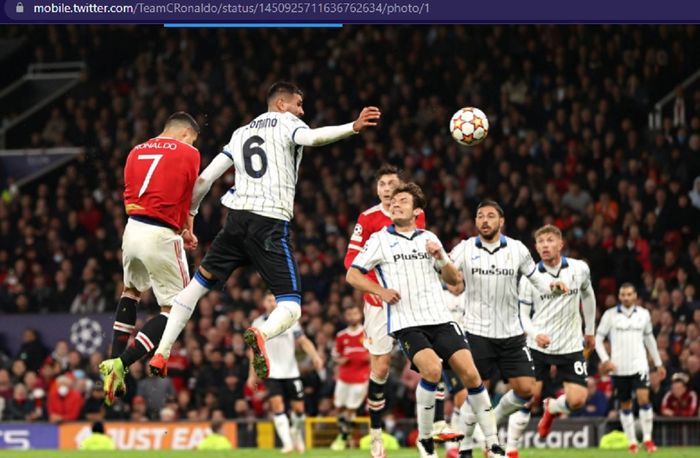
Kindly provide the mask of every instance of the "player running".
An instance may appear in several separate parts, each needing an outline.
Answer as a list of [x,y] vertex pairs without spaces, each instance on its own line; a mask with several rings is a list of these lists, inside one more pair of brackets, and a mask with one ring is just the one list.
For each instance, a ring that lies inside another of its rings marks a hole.
[[149,364],[155,374],[164,376],[171,347],[190,317],[199,299],[219,282],[225,281],[237,267],[253,264],[275,296],[278,305],[260,328],[252,327],[246,331],[244,338],[254,351],[253,364],[257,375],[264,379],[270,373],[265,341],[283,332],[295,323],[301,314],[300,278],[289,237],[289,222],[292,218],[296,183],[304,146],[321,146],[349,137],[367,127],[376,125],[381,114],[376,107],[365,107],[355,121],[342,125],[311,129],[300,119],[304,114],[302,92],[294,84],[279,81],[270,87],[267,99],[268,111],[234,132],[230,141],[198,178],[194,190],[190,214],[195,215],[202,200],[215,180],[234,164],[235,170],[235,185],[221,199],[223,205],[230,209],[225,225],[216,236],[193,279],[173,301],[173,307],[161,342]]
[[[566,283],[570,289],[567,295],[540,294],[525,278],[521,278],[519,288],[520,316],[523,327],[527,335],[527,343],[534,361],[536,382],[533,397],[538,400],[542,390],[543,380],[548,377],[552,365],[556,366],[558,375],[563,379],[564,393],[557,398],[544,400],[544,414],[538,425],[538,431],[541,438],[545,438],[550,432],[554,418],[582,408],[585,404],[587,396],[587,372],[585,352],[590,352],[595,346],[595,335],[596,300],[590,279],[590,270],[584,261],[562,256],[563,241],[561,231],[553,225],[546,225],[535,231],[536,249],[542,260],[536,265],[539,271]],[[530,419],[530,409],[524,408],[509,416],[507,451],[508,458],[519,457],[517,446]],[[584,331],[582,332],[581,310],[583,314]]]
[[[492,456],[503,456],[504,452],[497,442],[495,419],[488,394],[474,365],[467,341],[446,305],[441,282],[456,285],[461,284],[461,275],[451,262],[438,239],[432,232],[417,229],[416,220],[425,203],[422,191],[416,184],[410,183],[394,189],[391,204],[392,224],[371,236],[347,273],[347,282],[359,290],[379,296],[387,305],[388,332],[394,336],[422,378],[416,390],[418,433],[417,447],[422,458],[436,458],[435,445],[432,436],[436,389],[442,375],[443,361],[448,362],[468,389],[468,399],[483,430]],[[376,269],[383,287],[364,276],[370,269]]]
[[[449,255],[464,275],[464,327],[475,357],[475,363],[482,379],[488,380],[492,377],[494,368],[498,368],[502,377],[507,380],[511,388],[500,400],[495,409],[496,422],[500,424],[512,413],[524,407],[531,399],[535,383],[533,362],[519,318],[518,295],[518,280],[521,275],[528,279],[540,293],[555,294],[567,293],[568,289],[565,283],[539,271],[528,250],[520,241],[505,236],[501,232],[504,222],[504,214],[498,203],[487,200],[480,203],[477,209],[476,224],[479,235],[460,242]],[[474,416],[469,410],[469,403],[463,403],[461,417],[467,424],[466,436],[460,447],[460,457],[471,457],[473,445],[471,441],[472,432],[475,425]]]
[[[304,408],[304,391],[295,353],[297,343],[312,360],[315,368],[320,371],[323,367],[323,361],[312,342],[305,336],[301,327],[298,323],[294,323],[291,327],[274,337],[269,339],[267,343],[269,349],[270,363],[270,370],[269,377],[264,382],[269,395],[269,404],[277,434],[282,442],[282,453],[287,454],[295,450],[301,453],[305,451],[303,433],[305,421]],[[259,317],[253,322],[254,327],[263,325],[277,306],[275,297],[271,292],[267,292],[263,299],[264,314]],[[258,382],[251,358],[251,365],[247,383],[251,387],[256,387]],[[288,401],[291,409],[291,428],[285,405]]]
[[331,445],[332,450],[340,451],[346,449],[350,430],[350,425],[354,419],[355,413],[364,401],[367,395],[369,374],[370,370],[369,364],[369,353],[364,344],[365,337],[362,322],[362,311],[356,303],[345,308],[344,319],[347,327],[336,334],[333,356],[338,368],[334,394],[334,404],[337,409],[338,421],[340,433]]
[[[364,344],[370,354],[370,374],[368,392],[368,410],[370,415],[371,457],[378,458],[385,456],[382,434],[382,416],[386,403],[386,383],[388,378],[394,339],[387,331],[387,315],[381,299],[373,294],[364,293],[364,328],[366,337]],[[354,228],[344,261],[345,268],[349,270],[355,258],[362,249],[370,236],[392,224],[390,208],[393,191],[401,184],[400,169],[390,165],[382,165],[375,174],[377,196],[381,202],[361,213]],[[416,224],[419,229],[425,228],[425,213],[421,210],[416,220]],[[376,272],[371,269],[366,275],[371,281],[378,283]]]
[[[183,249],[196,248],[197,240],[192,231],[192,218],[188,217],[193,188],[200,166],[200,153],[192,144],[197,140],[199,129],[197,122],[188,113],[178,112],[169,117],[160,135],[134,147],[129,153],[124,170],[124,204],[129,217],[122,239],[124,289],[117,307],[110,358],[99,365],[105,393],[105,404],[112,405],[115,396],[125,393],[124,377],[126,368],[153,350],[160,341],[174,297],[184,288],[189,280],[188,267]],[[152,287],[162,313],[148,320],[135,338],[133,345],[127,348],[128,341],[135,327],[138,303],[142,293]]]
[[[643,443],[648,453],[655,453],[657,448],[653,440],[653,412],[650,396],[649,366],[647,358],[647,351],[652,358],[661,380],[666,378],[666,370],[661,360],[653,333],[650,315],[647,309],[639,306],[636,288],[630,283],[623,283],[619,289],[620,304],[605,311],[599,324],[596,336],[596,350],[601,362],[600,369],[601,373],[611,373],[616,397],[620,403],[620,421],[627,437],[630,453],[638,453],[639,448],[636,434],[634,417],[632,409],[632,391],[635,390],[643,436]],[[604,344],[606,337],[611,342],[611,356],[607,353]]]

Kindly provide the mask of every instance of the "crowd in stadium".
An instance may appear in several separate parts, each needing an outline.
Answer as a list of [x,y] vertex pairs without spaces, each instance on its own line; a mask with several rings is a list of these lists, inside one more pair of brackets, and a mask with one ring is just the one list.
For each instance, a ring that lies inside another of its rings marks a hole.
[[[506,233],[532,247],[532,231],[545,223],[555,224],[565,234],[567,255],[589,262],[600,313],[615,304],[617,287],[625,281],[637,285],[643,305],[651,311],[659,349],[669,374],[665,381],[651,375],[653,407],[659,415],[697,416],[698,411],[677,400],[700,393],[700,89],[677,94],[672,115],[664,118],[661,132],[649,132],[646,119],[652,105],[700,65],[700,54],[690,47],[697,39],[698,27],[527,26],[517,27],[348,27],[336,30],[108,29],[108,39],[80,40],[88,28],[50,27],[34,28],[35,59],[44,61],[85,59],[90,70],[80,85],[50,106],[43,125],[17,146],[84,146],[87,152],[59,171],[0,200],[0,313],[112,312],[121,291],[120,242],[126,218],[121,200],[123,163],[131,147],[159,133],[168,114],[181,109],[194,114],[203,128],[198,144],[204,167],[227,141],[234,129],[264,110],[264,91],[275,79],[290,79],[305,89],[305,120],[311,125],[350,122],[359,107],[370,104],[382,107],[382,126],[354,140],[306,152],[298,184],[292,232],[304,290],[302,326],[328,363],[320,373],[302,359],[307,414],[332,413],[333,362],[330,355],[335,334],[342,328],[342,305],[362,300],[346,283],[342,262],[357,214],[377,201],[372,180],[376,168],[385,161],[399,166],[428,194],[427,225],[449,248],[474,233],[474,207],[481,198],[494,197],[506,211]],[[81,355],[64,341],[46,349],[39,336],[28,328],[21,351],[0,358],[0,402],[2,420],[193,419],[265,417],[265,390],[247,386],[248,364],[242,332],[260,312],[262,280],[251,271],[238,271],[219,290],[204,297],[169,362],[170,379],[149,378],[140,362],[129,370],[127,397],[106,409],[96,367],[103,354]],[[451,141],[446,127],[453,111],[469,104],[485,110],[493,127],[488,140],[468,151]],[[200,247],[191,254],[191,266],[198,265],[226,215],[218,199],[232,183],[232,170],[213,187],[194,225]],[[397,356],[390,381],[394,416],[412,416],[410,406],[395,401],[413,396],[418,379]],[[598,375],[591,360],[588,403],[583,415],[613,415],[610,378]],[[141,46],[126,49],[119,45],[129,33],[137,33]],[[157,310],[149,295],[142,302],[144,310]],[[544,393],[558,389],[555,376]],[[9,27],[3,33],[28,33]]]

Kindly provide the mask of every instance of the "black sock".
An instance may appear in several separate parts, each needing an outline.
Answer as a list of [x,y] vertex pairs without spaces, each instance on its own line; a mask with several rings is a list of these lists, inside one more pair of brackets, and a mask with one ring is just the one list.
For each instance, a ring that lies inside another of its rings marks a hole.
[[113,330],[113,336],[111,350],[111,358],[115,358],[122,354],[126,348],[132,332],[133,332],[136,321],[138,301],[130,297],[122,296],[119,301],[117,308]]
[[434,447],[434,442],[432,438],[429,438],[425,439],[421,439],[420,441],[424,448],[428,454],[433,454],[435,450]]
[[368,392],[368,409],[370,417],[370,427],[373,429],[377,429],[382,428],[382,416],[386,403],[386,399],[384,391],[386,383],[377,383],[370,377]]
[[338,419],[338,423],[340,431],[341,437],[344,441],[347,441],[349,433],[348,423],[347,419],[344,415],[340,415]]
[[127,367],[147,354],[157,348],[167,323],[168,315],[160,314],[147,321],[141,330],[137,335],[135,339],[134,345],[126,349],[121,356],[122,362]]
[[445,403],[445,386],[443,382],[440,382],[437,387],[436,393],[435,404],[435,422],[444,421],[445,419],[444,405]]

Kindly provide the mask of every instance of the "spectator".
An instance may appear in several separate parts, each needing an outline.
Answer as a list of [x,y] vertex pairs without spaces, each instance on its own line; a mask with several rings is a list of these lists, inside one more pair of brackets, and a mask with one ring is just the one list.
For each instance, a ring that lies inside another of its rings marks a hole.
[[5,411],[2,417],[6,420],[27,421],[31,421],[34,410],[34,403],[29,399],[27,389],[23,384],[19,383],[14,386],[14,393],[12,398],[9,403],[5,405]]
[[27,369],[35,371],[39,369],[46,355],[46,349],[38,336],[37,331],[31,328],[28,328],[23,331],[22,338],[22,344],[19,350],[17,357],[25,362]]
[[66,421],[75,421],[79,419],[84,402],[80,393],[72,387],[73,382],[68,376],[59,376],[56,383],[49,393],[47,407],[48,411],[49,421],[56,423]]
[[688,376],[683,373],[677,373],[672,376],[671,390],[663,397],[661,409],[661,414],[665,416],[682,417],[692,417],[697,414],[698,406],[698,396],[694,391],[688,390]]
[[94,422],[104,420],[106,416],[106,407],[104,403],[104,397],[103,384],[101,379],[93,384],[88,397],[83,407],[81,414],[81,419]]
[[12,383],[9,371],[5,369],[0,369],[0,398],[2,398],[6,401],[9,401],[13,396],[13,390]]

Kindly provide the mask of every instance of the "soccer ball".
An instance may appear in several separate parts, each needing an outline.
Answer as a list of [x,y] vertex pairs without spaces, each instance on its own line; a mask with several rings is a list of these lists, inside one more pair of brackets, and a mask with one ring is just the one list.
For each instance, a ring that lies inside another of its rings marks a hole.
[[489,128],[489,122],[485,114],[480,109],[472,107],[466,107],[457,111],[452,117],[450,121],[450,131],[453,138],[459,143],[466,146],[473,146],[481,142],[487,137]]

